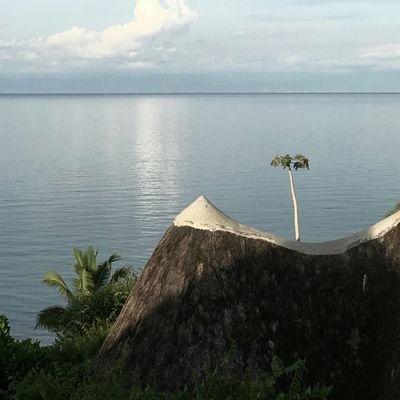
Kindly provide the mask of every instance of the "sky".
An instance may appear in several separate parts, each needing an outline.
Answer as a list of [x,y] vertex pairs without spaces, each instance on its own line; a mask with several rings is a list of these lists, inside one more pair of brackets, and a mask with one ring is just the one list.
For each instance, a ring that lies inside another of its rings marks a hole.
[[195,92],[353,91],[400,91],[400,1],[394,0],[135,0],[0,0],[0,93],[73,92]]

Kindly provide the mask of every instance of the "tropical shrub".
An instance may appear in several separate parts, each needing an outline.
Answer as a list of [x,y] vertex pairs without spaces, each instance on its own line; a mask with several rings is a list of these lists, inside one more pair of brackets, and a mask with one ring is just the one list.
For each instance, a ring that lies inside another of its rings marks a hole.
[[72,281],[74,289],[70,289],[58,272],[50,271],[45,275],[43,282],[52,287],[56,287],[66,302],[66,306],[54,305],[39,312],[37,319],[37,327],[43,327],[60,334],[84,334],[93,327],[102,327],[106,329],[115,320],[131,291],[137,279],[130,266],[119,268],[112,272],[112,264],[122,258],[118,254],[113,254],[105,262],[97,264],[97,252],[90,246],[84,254],[80,249],[74,248],[74,254],[75,260],[74,269],[76,276]]
[[231,373],[225,371],[224,364],[229,362],[229,354],[223,364],[212,371],[205,371],[194,387],[173,394],[159,391],[151,387],[127,387],[123,369],[114,371],[111,383],[105,387],[99,382],[93,380],[91,368],[112,323],[116,318],[136,282],[136,277],[128,267],[112,272],[111,265],[119,256],[113,255],[105,262],[98,265],[96,261],[97,253],[90,248],[84,253],[75,249],[75,271],[77,276],[73,282],[74,290],[71,290],[57,273],[46,273],[45,282],[51,286],[58,288],[66,300],[66,305],[47,313],[42,311],[38,319],[38,325],[47,327],[57,333],[55,342],[50,346],[41,347],[38,342],[30,340],[15,340],[10,334],[10,326],[6,317],[0,315],[0,400],[207,400],[241,399],[246,400],[262,399],[267,400],[326,400],[330,392],[329,388],[317,385],[312,386],[305,383],[305,363],[299,360],[287,368],[279,358],[274,357],[269,370],[257,377],[251,374],[240,379]]
[[[304,379],[305,365],[303,361],[298,361],[286,368],[280,359],[275,357],[271,365],[272,370],[257,378],[249,376],[239,380],[231,375],[227,374],[222,374],[216,370],[206,376],[204,381],[200,383],[192,390],[184,390],[173,394],[159,391],[150,387],[143,388],[139,387],[127,389],[124,384],[123,374],[116,374],[112,383],[105,388],[92,380],[88,371],[95,352],[87,359],[76,360],[72,363],[70,358],[66,353],[72,349],[64,346],[61,352],[46,366],[40,369],[34,369],[21,380],[13,384],[10,399],[17,400],[114,400],[227,400],[252,400],[256,399],[271,400],[327,400],[330,392],[330,388],[318,386],[305,386]],[[78,353],[84,344],[84,342],[71,344]],[[63,353],[66,359],[59,358]],[[83,353],[87,352],[83,348]]]
[[225,373],[221,374],[217,369],[206,377],[203,383],[196,386],[195,393],[195,399],[210,399],[217,400],[230,399],[251,400],[255,399],[274,400],[323,400],[327,399],[330,393],[331,389],[327,387],[318,385],[314,386],[306,386],[304,377],[306,370],[305,362],[301,360],[297,361],[290,366],[286,367],[281,359],[275,356],[271,364],[271,369],[255,379],[250,373],[249,376],[239,380],[234,375]]
[[40,357],[36,357],[35,362],[26,363],[26,360],[32,360],[32,350],[20,344],[25,342],[29,344],[29,341],[18,342],[20,352],[25,355],[25,362],[18,364],[19,373],[12,376],[8,383],[8,391],[4,399],[33,399],[37,400],[56,399],[84,399],[86,388],[90,393],[89,387],[93,384],[90,380],[86,381],[90,365],[98,352],[108,331],[92,328],[87,335],[65,336],[59,335],[53,345],[43,347],[37,346],[40,351]]
[[15,340],[10,334],[10,327],[7,317],[0,315],[0,399],[6,398],[7,391],[11,383],[24,378],[28,373],[45,362],[48,353],[47,349],[40,346],[39,342],[30,339],[22,340]]

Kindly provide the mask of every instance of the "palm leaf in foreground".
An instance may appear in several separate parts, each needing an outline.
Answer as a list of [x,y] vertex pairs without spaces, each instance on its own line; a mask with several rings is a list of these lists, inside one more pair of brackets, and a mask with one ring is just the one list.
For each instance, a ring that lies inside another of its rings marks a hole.
[[68,286],[63,279],[58,273],[53,271],[48,271],[45,275],[42,281],[51,287],[56,287],[61,295],[67,299],[67,300],[74,297],[73,293],[71,291],[68,287]]
[[94,275],[92,271],[89,271],[85,269],[82,271],[81,282],[81,293],[84,295],[89,295],[93,293],[95,288],[93,276]]
[[109,257],[108,261],[108,265],[109,263],[110,265],[115,262],[122,260],[122,258],[119,254],[115,253],[114,253]]
[[99,265],[98,264],[97,270],[94,275],[93,278],[94,284],[96,289],[98,289],[110,283],[111,272],[112,268],[112,263],[116,262],[121,260],[122,258],[119,254],[115,253],[113,253],[109,258],[108,260]]
[[130,266],[125,266],[123,267],[117,268],[112,275],[111,280],[112,283],[118,282],[118,281],[129,278],[133,278],[135,281],[137,278],[137,277],[132,271],[132,267]]
[[104,262],[103,264],[99,265],[95,273],[93,273],[93,281],[95,290],[97,290],[104,286],[108,284],[110,280],[111,270],[111,264],[108,264],[108,262]]
[[61,306],[50,306],[40,311],[37,317],[37,322],[35,328],[45,328],[51,331],[58,331],[67,325],[71,318],[71,313],[65,308]]
[[119,268],[112,275],[112,263],[121,260],[120,256],[114,252],[104,263],[97,264],[97,252],[90,246],[85,253],[78,248],[74,248],[74,269],[76,276],[72,278],[72,291],[57,272],[51,271],[44,276],[43,282],[49,286],[57,288],[66,300],[66,307],[56,306],[48,307],[39,313],[36,327],[43,327],[59,333],[77,332],[81,333],[94,324],[108,324],[115,319],[126,300],[137,278],[135,274],[131,272],[131,266]]

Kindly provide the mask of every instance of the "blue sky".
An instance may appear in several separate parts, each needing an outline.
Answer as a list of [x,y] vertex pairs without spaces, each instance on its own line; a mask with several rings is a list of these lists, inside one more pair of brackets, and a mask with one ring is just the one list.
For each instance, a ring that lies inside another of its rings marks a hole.
[[213,91],[400,91],[400,2],[392,0],[255,0],[116,0],[0,0],[0,92],[90,91],[99,92],[120,91],[124,92]]

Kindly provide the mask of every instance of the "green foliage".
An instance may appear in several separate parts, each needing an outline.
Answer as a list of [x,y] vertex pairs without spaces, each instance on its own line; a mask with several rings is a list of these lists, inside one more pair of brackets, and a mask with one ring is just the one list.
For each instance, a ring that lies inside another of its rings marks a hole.
[[300,232],[298,214],[298,204],[294,186],[294,181],[292,172],[292,168],[296,171],[300,169],[305,169],[309,170],[309,160],[301,154],[297,154],[294,156],[287,154],[285,155],[278,155],[273,158],[271,162],[271,166],[276,167],[281,167],[284,169],[288,169],[289,175],[292,198],[294,210],[294,217],[295,233],[296,241],[300,241]]
[[10,336],[10,329],[8,319],[4,316],[0,315],[0,399],[6,398],[8,388],[11,383],[22,379],[44,361],[47,356],[47,349],[40,347],[39,343],[28,339],[19,341]]
[[[72,360],[68,354],[72,351],[88,355],[84,342],[75,343],[69,342],[70,347],[63,343],[59,349],[58,358],[53,355],[53,359],[47,366],[30,371],[25,377],[12,385],[10,399],[15,400],[79,400],[83,399],[104,400],[112,399],[119,400],[212,400],[253,400],[257,399],[270,400],[327,400],[331,390],[327,387],[313,386],[315,387],[305,386],[303,376],[305,369],[304,362],[299,361],[288,367],[284,366],[282,361],[275,356],[271,366],[271,371],[257,378],[250,376],[239,379],[229,374],[222,374],[217,370],[207,375],[204,381],[192,390],[184,390],[173,394],[158,391],[150,387],[143,388],[135,387],[128,389],[124,386],[122,378],[117,375],[111,384],[104,388],[96,382],[92,381],[87,371],[94,354],[90,353],[88,359]],[[95,345],[91,351],[97,350]]]
[[65,297],[67,299],[71,298],[74,296],[73,294],[63,279],[58,273],[53,271],[48,271],[50,272],[47,272],[43,279],[43,282],[47,284],[48,286],[57,288],[57,289],[61,295]]
[[187,389],[173,394],[158,391],[150,387],[126,388],[123,371],[116,372],[111,383],[106,387],[92,380],[90,370],[91,365],[107,334],[107,329],[92,327],[82,335],[59,335],[53,345],[41,348],[38,343],[30,340],[18,341],[11,337],[7,318],[0,316],[0,399],[13,400],[209,400],[252,400],[256,399],[271,400],[327,400],[330,393],[330,388],[305,385],[305,363],[300,360],[287,367],[277,356],[273,358],[270,370],[257,377],[250,374],[240,379],[232,373],[223,372],[224,367],[230,360],[229,353],[221,367],[207,373],[191,391]]
[[304,375],[306,370],[304,361],[300,360],[285,368],[283,361],[275,356],[272,361],[271,366],[271,370],[256,378],[251,375],[241,380],[231,374],[226,373],[222,374],[216,369],[213,373],[208,375],[203,383],[196,387],[194,398],[199,400],[206,399],[221,400],[225,399],[250,400],[258,399],[269,400],[326,400],[330,393],[331,389],[327,387],[317,385],[313,387],[304,385]]
[[86,252],[82,252],[78,247],[73,249],[75,259],[74,268],[76,276],[72,281],[75,291],[71,290],[60,275],[56,272],[52,271],[47,272],[44,277],[43,282],[52,287],[56,287],[63,296],[68,300],[76,296],[83,295],[90,295],[108,284],[112,281],[117,281],[116,277],[120,277],[125,278],[129,273],[126,267],[121,271],[117,269],[111,277],[113,263],[122,259],[116,252],[110,256],[108,260],[104,261],[103,263],[97,264],[97,259],[98,251],[93,249],[93,247],[89,247]]
[[38,326],[43,326],[58,333],[55,342],[52,346],[42,347],[36,342],[29,340],[17,341],[10,336],[10,326],[6,317],[0,315],[0,399],[84,399],[111,398],[105,392],[101,395],[101,389],[89,381],[85,381],[90,364],[102,345],[112,323],[116,319],[138,278],[129,266],[119,268],[112,274],[112,264],[121,258],[114,253],[104,263],[97,264],[97,252],[90,248],[85,252],[74,249],[76,277],[73,281],[72,291],[57,272],[48,272],[43,280],[51,287],[55,287],[66,300],[66,306],[52,306],[41,311],[38,317]]
[[278,167],[282,167],[282,168],[291,170],[292,168],[297,171],[299,169],[305,169],[309,170],[309,161],[306,157],[301,154],[297,154],[294,156],[287,154],[285,155],[278,155],[273,158],[271,162],[271,166]]
[[43,282],[52,287],[56,287],[67,302],[67,306],[51,306],[40,311],[37,318],[37,327],[43,327],[55,332],[63,334],[83,334],[93,326],[107,328],[116,318],[135,284],[137,277],[129,266],[119,268],[112,274],[112,264],[122,258],[118,254],[113,254],[103,263],[97,264],[97,252],[90,246],[85,253],[78,248],[74,248],[74,256],[75,260],[74,269],[76,276],[72,281],[74,288],[74,292],[70,289],[63,279],[57,272],[51,271],[45,275]]
[[2,315],[0,315],[0,340],[6,340],[10,339],[10,328],[9,324],[8,319],[6,316]]
[[[86,399],[86,388],[89,395],[97,385],[85,380],[91,363],[98,352],[107,334],[107,330],[92,328],[86,335],[64,336],[59,335],[53,345],[41,348],[36,342],[33,347],[29,341],[16,342],[19,353],[26,355],[19,359],[20,363],[17,368],[12,367],[19,372],[10,378],[8,382],[8,399],[33,399],[37,400],[56,399]],[[39,353],[35,353],[38,349]]]
[[[123,369],[116,371],[111,382],[107,387],[103,387],[100,382],[93,381],[91,366],[102,345],[111,325],[128,297],[137,278],[129,268],[123,268],[112,274],[111,265],[118,257],[112,255],[105,263],[98,265],[96,261],[97,254],[89,248],[85,254],[75,249],[76,268],[78,277],[74,284],[76,291],[71,291],[59,275],[55,273],[46,275],[47,284],[57,288],[67,301],[66,307],[56,306],[48,307],[42,315],[45,325],[57,332],[56,340],[51,346],[43,347],[29,339],[20,341],[13,338],[10,334],[10,327],[7,318],[0,315],[0,400],[11,400],[227,400],[255,400],[327,400],[331,389],[320,385],[312,386],[305,383],[305,364],[301,359],[288,367],[277,357],[273,358],[270,369],[257,377],[250,373],[240,377],[226,370],[235,358],[235,349],[227,355],[221,366],[210,372],[206,372],[194,387],[173,394],[160,392],[150,387],[127,387]],[[89,278],[84,276],[87,270]]]

